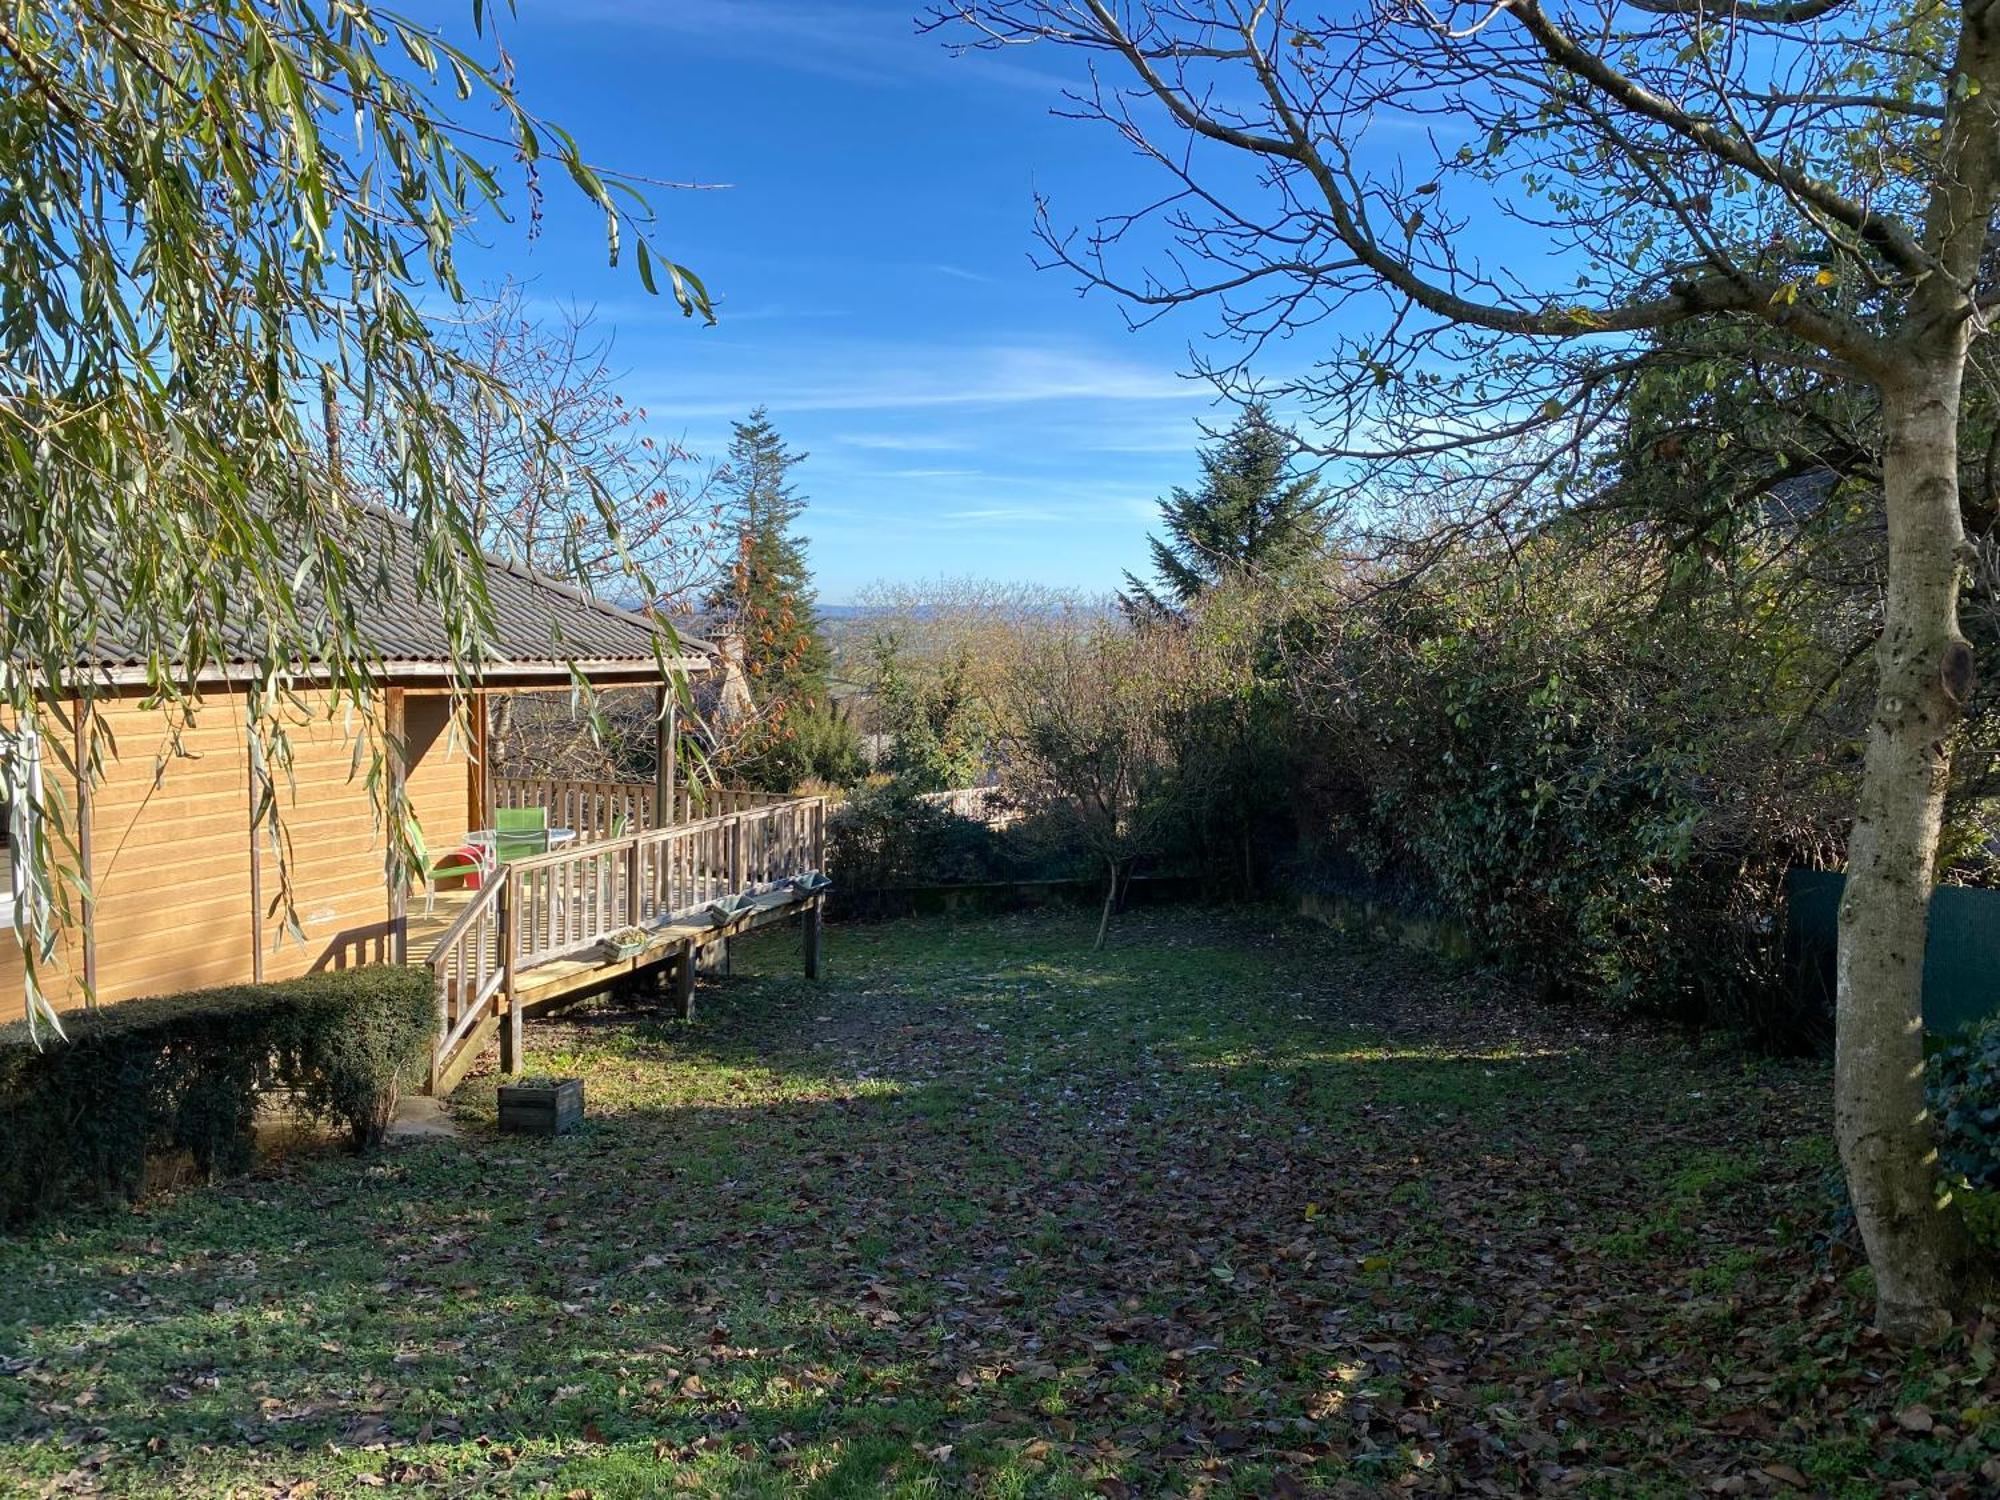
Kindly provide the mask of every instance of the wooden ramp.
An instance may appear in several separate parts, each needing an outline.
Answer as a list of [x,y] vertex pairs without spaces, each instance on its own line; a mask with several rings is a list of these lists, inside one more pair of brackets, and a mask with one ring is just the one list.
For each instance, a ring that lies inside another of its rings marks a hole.
[[[825,799],[801,798],[511,862],[482,890],[438,893],[433,910],[408,918],[408,952],[437,976],[440,1026],[427,1092],[448,1093],[497,1034],[504,1072],[520,1071],[523,1016],[635,979],[669,983],[681,1015],[692,1015],[693,977],[706,953],[742,933],[798,914],[804,920],[806,972],[817,978],[826,881],[823,874]],[[625,957],[612,956],[604,941],[610,934],[638,929],[642,945]]]

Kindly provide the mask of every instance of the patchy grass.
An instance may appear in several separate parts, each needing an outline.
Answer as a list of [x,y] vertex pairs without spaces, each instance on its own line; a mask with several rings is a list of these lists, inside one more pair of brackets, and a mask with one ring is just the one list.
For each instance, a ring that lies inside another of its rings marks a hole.
[[1989,1333],[1903,1359],[1869,1333],[1854,1255],[1833,1237],[1824,1070],[1755,1062],[1524,1005],[1498,984],[1255,915],[1173,912],[1131,917],[1105,954],[1087,953],[1088,920],[1068,915],[836,928],[827,983],[806,985],[784,934],[743,945],[737,977],[706,987],[692,1027],[610,1003],[529,1030],[532,1066],[586,1078],[588,1128],[553,1143],[495,1135],[493,1077],[475,1077],[454,1101],[467,1133],[371,1160],[310,1159],[119,1215],[71,1216],[0,1252],[0,1491],[297,1495],[423,1484],[442,1494],[934,1496],[1266,1495],[1560,1491],[1587,1495],[1993,1493],[2000,1422]]

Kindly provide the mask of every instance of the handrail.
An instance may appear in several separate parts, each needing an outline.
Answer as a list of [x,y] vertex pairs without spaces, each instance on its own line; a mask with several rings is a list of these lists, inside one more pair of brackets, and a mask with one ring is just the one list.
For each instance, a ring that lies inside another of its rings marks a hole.
[[[628,926],[654,926],[692,914],[725,897],[759,893],[821,870],[825,856],[826,798],[805,796],[781,801],[515,860],[491,872],[435,945],[427,961],[436,979],[440,1025],[430,1071],[433,1089],[480,1020],[516,1000],[521,971],[583,951],[609,933]],[[510,1055],[503,1036],[503,1060]]]
[[504,880],[488,879],[434,946],[428,962],[435,978],[440,1026],[433,1057],[433,1077],[461,1040],[486,1013],[495,994],[502,988],[507,972],[502,946],[505,927]]
[[[632,833],[658,827],[655,815],[657,790],[651,782],[543,777],[494,776],[492,782],[494,807],[547,807],[552,824],[576,829],[579,842],[603,842],[622,815]],[[670,826],[793,801],[791,795],[724,787],[676,787]]]
[[515,904],[508,925],[516,966],[525,968],[583,951],[606,935],[627,926],[643,926],[684,915],[724,896],[755,893],[817,870],[824,855],[824,798],[809,797],[524,858],[506,865],[507,887]]
[[[724,823],[741,814],[723,814],[692,822],[676,824],[664,829],[647,829],[625,835],[617,839],[601,839],[590,845],[590,852],[598,853],[625,849],[650,839],[656,839],[690,830]],[[507,861],[507,869],[528,870],[564,862],[585,852],[579,843],[537,854],[523,856]]]
[[439,955],[458,941],[477,918],[483,906],[497,899],[503,883],[497,880],[491,880],[482,884],[476,895],[470,899],[434,946],[430,962],[435,966]]

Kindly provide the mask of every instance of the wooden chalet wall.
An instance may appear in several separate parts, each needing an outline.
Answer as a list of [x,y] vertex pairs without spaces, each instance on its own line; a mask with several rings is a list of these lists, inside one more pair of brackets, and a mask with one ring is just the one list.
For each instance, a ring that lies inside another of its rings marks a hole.
[[[329,704],[323,696],[311,700],[312,712],[287,725],[293,758],[290,790],[280,780],[280,816],[288,848],[287,861],[293,908],[307,941],[285,932],[283,908],[274,909],[281,891],[279,864],[266,835],[259,838],[259,919],[263,979],[287,978],[320,969],[395,959],[384,847],[367,783],[369,747],[355,757],[361,726],[350,717],[328,719]],[[253,978],[247,967],[239,978]]]
[[[241,696],[218,693],[207,696],[175,740],[164,712],[133,697],[99,701],[95,732],[103,737],[106,776],[87,797],[94,901],[88,925],[74,920],[64,931],[61,958],[42,983],[61,1008],[80,1007],[87,945],[101,1003],[394,958],[394,933],[384,846],[366,781],[369,756],[353,713],[329,720],[329,696],[309,693],[287,726],[293,754],[292,787],[281,791],[294,908],[306,940],[284,932],[282,914],[271,910],[281,888],[278,862],[263,839],[252,849],[250,765]],[[390,714],[407,715],[413,762],[407,781],[415,815],[433,843],[444,844],[467,827],[469,757],[461,736],[450,733],[448,696],[391,690]],[[0,1017],[20,1016],[23,958],[12,937],[0,934]],[[72,809],[78,801],[54,754],[44,754],[44,779],[62,779]]]
[[[222,984],[249,977],[251,892],[248,831],[248,761],[240,698],[206,701],[175,738],[162,710],[125,698],[100,705],[98,727],[107,775],[90,793],[93,906],[91,928],[99,999],[115,1000]],[[82,1003],[81,989],[72,989],[71,1002]]]

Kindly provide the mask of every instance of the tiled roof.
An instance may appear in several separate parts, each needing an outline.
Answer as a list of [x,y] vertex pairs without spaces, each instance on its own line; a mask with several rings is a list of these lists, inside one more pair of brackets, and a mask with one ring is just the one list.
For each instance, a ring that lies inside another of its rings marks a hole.
[[[646,666],[655,662],[654,627],[644,615],[586,596],[568,583],[487,553],[485,582],[492,609],[492,628],[486,646],[486,668],[564,666],[571,661]],[[350,598],[357,608],[357,628],[385,662],[442,665],[450,661],[447,631],[434,603],[422,597],[416,584],[417,558],[414,532],[407,519],[369,505],[359,510],[353,555],[373,565],[355,568]],[[90,664],[106,668],[139,666],[146,659],[139,630],[100,634]],[[259,636],[250,622],[228,622],[231,663],[256,660]],[[707,644],[682,633],[677,661],[686,667],[711,653]]]

